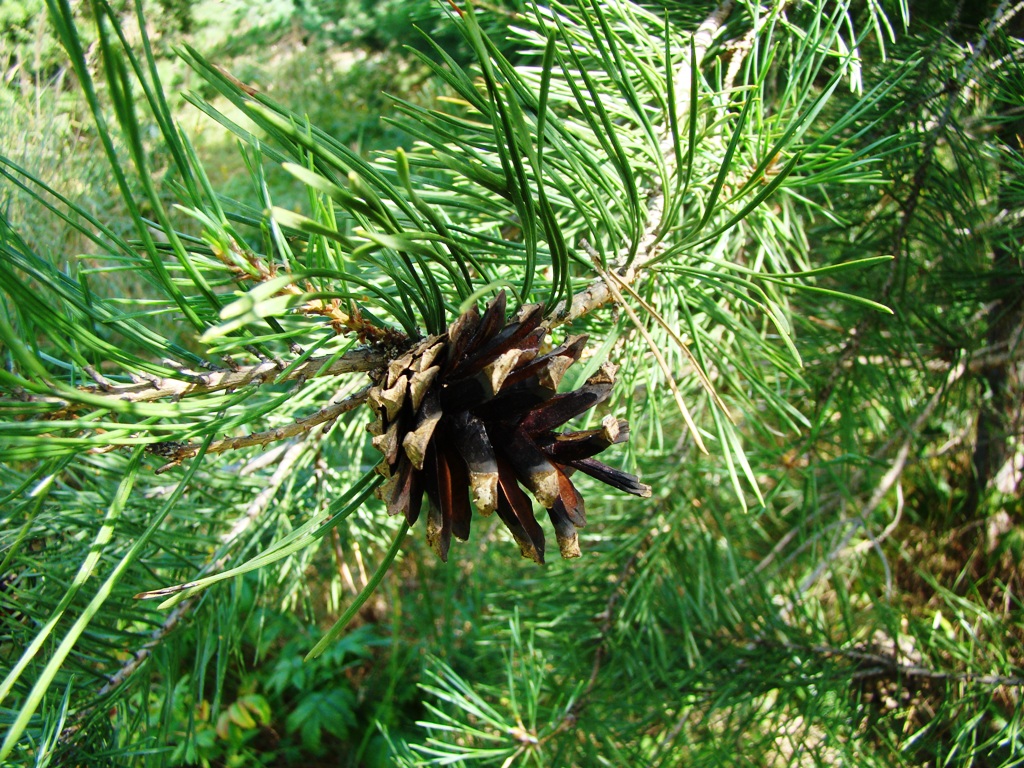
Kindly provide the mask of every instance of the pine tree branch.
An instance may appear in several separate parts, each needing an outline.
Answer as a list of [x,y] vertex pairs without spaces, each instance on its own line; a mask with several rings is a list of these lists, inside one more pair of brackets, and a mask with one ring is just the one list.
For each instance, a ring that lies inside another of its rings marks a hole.
[[[387,356],[376,346],[352,350],[321,370],[330,357],[311,358],[282,377],[275,374],[289,367],[286,361],[262,361],[256,365],[206,372],[181,370],[182,378],[158,377],[145,374],[130,374],[134,380],[129,384],[113,383],[94,371],[86,371],[97,386],[80,388],[83,393],[125,402],[147,402],[188,397],[265,383],[373,370],[387,363]],[[617,282],[630,285],[639,277],[647,263],[656,258],[662,250],[660,239],[664,225],[665,192],[659,188],[648,192],[648,221],[630,266],[624,266],[631,251],[629,243],[622,246],[615,266]],[[693,53],[687,52],[676,76],[676,113],[682,116],[689,110],[691,99],[691,60],[699,68],[707,51],[734,8],[735,0],[724,0],[702,23],[692,35]],[[552,329],[574,321],[607,304],[616,301],[614,286],[610,288],[606,277],[599,277],[569,299],[559,303],[550,311],[547,326]],[[248,265],[248,270],[241,268],[225,254],[218,253],[222,261],[236,271],[238,278],[264,282],[275,276],[275,272],[252,253],[232,241],[229,253]],[[70,398],[22,393],[16,398],[19,403],[47,404],[53,408],[44,418],[62,418],[91,406]],[[367,324],[331,305],[313,300],[298,310],[301,314],[320,314],[329,318],[337,331],[368,328]],[[667,119],[661,145],[669,177],[682,159],[675,156]],[[299,290],[291,285],[285,292]]]
[[[97,386],[80,388],[84,394],[125,402],[139,403],[181,398],[232,390],[251,385],[357,372],[369,372],[387,363],[387,356],[380,348],[364,347],[351,351],[324,367],[331,358],[327,356],[311,358],[281,376],[275,375],[289,367],[287,361],[262,361],[255,365],[208,372],[181,370],[182,378],[158,377],[145,374],[130,374],[134,380],[129,384],[114,383],[90,368],[86,372]],[[659,254],[665,199],[663,190],[652,190],[648,200],[648,222],[631,265],[616,272],[616,282],[628,287],[639,275],[645,265]],[[584,289],[554,307],[546,324],[551,329],[576,320],[615,300],[618,290],[604,276],[593,281]],[[725,0],[699,27],[693,37],[697,66],[732,10],[735,0]],[[86,403],[56,396],[41,396],[21,393],[16,401],[48,405],[52,407],[42,418],[62,418],[95,405],[95,401]],[[308,429],[317,424],[300,421],[297,426],[214,443],[209,450],[214,453],[228,449],[267,443],[295,435],[303,423]],[[690,107],[690,59],[686,58],[677,78],[677,110],[681,115]],[[195,454],[195,447],[168,442],[155,444],[150,451],[172,457],[172,465]],[[246,262],[257,271],[253,276],[240,270],[238,275],[261,283],[275,275],[251,254],[243,253]],[[338,319],[332,307],[312,302],[300,309],[303,314],[325,314],[338,329],[352,324]],[[675,157],[671,140],[662,143],[669,174],[680,159]],[[630,245],[623,245],[618,260],[622,265],[630,252]]]
[[[882,304],[889,301],[900,271],[904,269],[910,227],[929,180],[929,174],[943,135],[953,118],[955,106],[962,102],[968,82],[992,36],[1003,22],[1010,0],[1003,0],[990,18],[980,37],[972,47],[972,55],[959,70],[954,83],[950,84],[944,92],[947,98],[945,108],[923,142],[920,162],[911,180],[909,190],[900,205],[900,217],[888,252],[894,256],[878,299]],[[839,379],[857,354],[868,331],[879,322],[879,315],[866,315],[850,332],[830,374],[817,399],[819,406],[829,401]],[[955,14],[948,24],[951,29],[956,19]]]
[[[609,265],[609,269],[614,270],[619,282],[628,285],[633,283],[644,270],[645,266],[659,255],[662,249],[661,236],[664,228],[665,192],[661,189],[648,190],[647,203],[648,220],[632,260],[630,260],[631,247],[628,243],[620,249],[615,263]],[[693,52],[687,51],[675,78],[676,114],[682,116],[688,112],[691,101],[692,62],[699,69],[710,46],[727,20],[735,5],[734,0],[723,0],[705,19],[692,35]],[[592,311],[616,300],[614,288],[604,277],[593,280],[586,288],[556,305],[550,313],[549,327],[570,323]],[[660,144],[666,167],[666,178],[671,177],[683,158],[676,156],[669,121],[666,120]]]

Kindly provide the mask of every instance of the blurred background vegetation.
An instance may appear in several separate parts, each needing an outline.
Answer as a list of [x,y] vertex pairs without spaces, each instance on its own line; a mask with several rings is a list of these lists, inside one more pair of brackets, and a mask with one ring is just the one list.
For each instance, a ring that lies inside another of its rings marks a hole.
[[[799,204],[783,232],[812,268],[890,255],[892,263],[831,274],[788,299],[789,336],[803,366],[766,381],[741,419],[745,456],[762,497],[735,486],[736,470],[721,453],[697,454],[677,413],[651,412],[645,379],[624,399],[635,433],[626,459],[656,490],[649,503],[609,496],[595,502],[581,560],[534,568],[481,532],[446,566],[416,536],[347,632],[312,662],[302,658],[368,580],[391,536],[368,514],[276,567],[234,578],[189,602],[178,622],[130,593],[175,583],[222,559],[232,524],[223,510],[249,510],[269,480],[240,459],[196,475],[185,506],[131,576],[139,582],[107,604],[52,687],[9,764],[306,765],[480,764],[485,765],[1024,765],[1024,580],[1022,363],[1024,200],[1024,60],[1020,41],[1024,12],[996,2],[910,2],[906,21],[901,2],[850,2],[849,16],[866,43],[860,67],[805,128],[807,147],[876,88],[885,88],[844,135],[872,172],[854,184],[823,179],[792,192]],[[464,67],[475,59],[442,4],[421,0],[162,0],[145,4],[149,36],[171,109],[218,193],[233,201],[252,198],[252,156],[239,150],[239,140],[178,95],[187,91],[234,119],[237,108],[174,52],[184,40],[243,84],[298,114],[364,158],[413,144],[400,124],[412,111],[453,95],[427,64],[439,57],[414,24]],[[110,173],[88,106],[40,0],[0,3],[0,154],[128,239],[132,218]],[[34,517],[28,461],[4,463],[0,562],[0,672],[7,674],[66,588],[130,459],[89,456]],[[23,247],[131,309],[151,295],[134,270],[96,269],[93,242],[18,186],[12,171],[0,181],[0,212]],[[282,476],[273,476],[273,508],[301,510],[308,496],[344,487],[315,481],[364,460],[362,423],[352,422]],[[520,37],[509,33],[525,4],[481,2],[481,25],[511,62],[537,62]],[[264,171],[268,199],[282,209],[309,210],[309,190],[269,161]],[[146,123],[141,134],[168,208],[179,201],[163,133]],[[153,475],[124,535],[140,533],[175,483]],[[301,523],[267,515],[233,556],[250,556]],[[691,31],[715,4],[647,4],[643,7]],[[771,257],[750,240],[714,257],[754,268]],[[169,312],[148,317],[167,338],[199,350],[179,318]],[[0,705],[0,727],[12,724],[29,691],[24,682]],[[113,693],[103,687],[143,647],[147,660]],[[788,3],[794,28],[836,4]],[[127,1],[113,6],[133,44],[142,40]],[[763,88],[780,95],[800,72],[778,68]],[[892,308],[892,316],[822,291],[860,295]],[[593,321],[615,343],[627,323],[617,316]],[[683,326],[686,301],[672,294],[660,305]],[[94,58],[96,35],[82,6],[80,32]],[[652,363],[625,358],[627,383]],[[723,49],[711,69],[725,70],[734,51]],[[760,337],[783,346],[766,319]]]

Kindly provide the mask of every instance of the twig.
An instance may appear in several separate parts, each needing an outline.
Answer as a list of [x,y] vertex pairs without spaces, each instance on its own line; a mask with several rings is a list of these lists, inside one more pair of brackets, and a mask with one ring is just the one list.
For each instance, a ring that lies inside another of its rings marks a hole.
[[[381,346],[390,346],[403,343],[407,337],[403,333],[387,327],[380,327],[366,321],[355,302],[350,300],[350,312],[343,310],[339,298],[328,301],[321,299],[309,299],[295,310],[298,314],[326,316],[337,336],[354,332],[362,343],[370,343]],[[239,243],[234,237],[227,236],[227,251],[218,245],[213,248],[214,255],[233,272],[238,281],[246,280],[258,283],[266,282],[278,276],[279,272],[277,265],[266,260],[247,246]],[[289,283],[279,288],[275,295],[303,297],[303,291],[297,284]],[[216,67],[237,86],[252,96],[255,92],[222,69]]]
[[[889,469],[877,484],[867,505],[857,515],[853,522],[853,526],[827,556],[821,560],[813,572],[800,583],[799,592],[803,596],[819,580],[825,571],[843,552],[856,532],[867,525],[867,519],[881,503],[889,491],[899,478],[905,468],[910,450],[918,436],[920,430],[942,400],[948,390],[965,373],[966,365],[962,362],[950,369],[943,386],[939,388],[921,411],[911,426],[904,431],[905,436]],[[892,441],[881,447],[875,454],[880,457],[887,454]],[[790,610],[793,604],[789,604],[785,610]]]
[[97,396],[111,400],[138,403],[169,399],[177,399],[227,390],[234,390],[253,384],[261,384],[268,381],[279,382],[376,370],[387,363],[387,354],[378,348],[360,347],[335,358],[331,356],[313,357],[296,366],[285,375],[280,374],[287,367],[280,361],[266,361],[250,366],[240,366],[232,370],[220,370],[201,373],[187,371],[187,377],[182,379],[139,375],[131,384],[116,384],[111,382],[105,387],[86,387],[79,391],[91,395],[90,403],[54,396],[29,396],[20,398],[18,402],[51,403],[55,411],[46,415],[51,419],[93,404]]
[[904,470],[910,450],[917,436],[912,434],[907,436],[900,448],[894,461],[877,485],[867,505],[859,511],[851,527],[828,555],[820,560],[814,571],[803,580],[799,587],[799,593],[804,594],[820,579],[822,575],[841,555],[855,534],[862,528],[867,528],[869,517],[881,503]]
[[[329,425],[342,414],[354,409],[365,401],[370,389],[369,385],[356,393],[336,403],[330,405],[307,417],[297,419],[291,424],[269,430],[212,442],[205,453],[212,454],[251,446],[264,446],[270,443],[290,438],[309,431],[322,424]],[[171,460],[156,472],[160,473],[195,455],[200,450],[200,444],[166,441],[149,445],[147,451]]]
[[886,673],[903,677],[924,679],[938,681],[953,681],[995,686],[1024,687],[1024,678],[998,675],[980,675],[968,672],[947,672],[937,671],[918,664],[908,664],[900,661],[896,655],[882,654],[858,647],[846,649],[841,649],[823,645],[806,646],[787,642],[778,643],[760,639],[757,643],[763,647],[778,647],[803,654],[811,653],[822,656],[846,659],[861,664],[870,664],[875,666],[862,669],[853,674],[853,680],[880,676]]

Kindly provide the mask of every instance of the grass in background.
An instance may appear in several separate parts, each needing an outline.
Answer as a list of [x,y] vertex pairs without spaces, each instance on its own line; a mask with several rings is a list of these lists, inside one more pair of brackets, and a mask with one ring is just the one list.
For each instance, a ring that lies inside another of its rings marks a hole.
[[[418,33],[410,28],[383,30],[368,43],[358,25],[324,21],[325,5],[302,17],[290,0],[244,3],[204,0],[198,3],[163,3],[146,9],[158,65],[175,117],[189,135],[217,193],[260,210],[259,200],[254,197],[251,177],[236,139],[185,101],[180,95],[195,88],[208,97],[203,81],[178,58],[171,47],[185,40],[215,51],[211,58],[227,72],[286,106],[300,112],[358,152],[366,155],[400,145],[403,135],[381,119],[392,109],[388,93],[414,102],[433,99],[441,90],[435,80],[428,81],[425,67],[399,46]],[[0,86],[0,153],[128,238],[134,237],[129,217],[112,178],[86,104],[49,29],[44,6],[25,3],[26,13],[0,16],[2,82]],[[5,183],[0,191],[0,206],[28,243],[72,275],[96,253],[94,245],[14,185]],[[309,201],[305,188],[271,162],[264,165],[273,204],[298,210]],[[145,296],[144,287],[133,283],[133,277],[107,273],[100,294],[130,298]],[[156,178],[162,176],[161,150],[155,125],[143,130]],[[133,17],[127,11],[123,17],[130,40],[139,40]],[[182,232],[198,233],[195,223],[182,215],[175,222]],[[419,16],[430,21],[432,4],[417,3]],[[225,100],[213,98],[214,105],[233,116],[238,116]],[[187,25],[179,18],[188,5]],[[417,17],[416,7],[405,18]],[[183,24],[191,30],[182,36]]]

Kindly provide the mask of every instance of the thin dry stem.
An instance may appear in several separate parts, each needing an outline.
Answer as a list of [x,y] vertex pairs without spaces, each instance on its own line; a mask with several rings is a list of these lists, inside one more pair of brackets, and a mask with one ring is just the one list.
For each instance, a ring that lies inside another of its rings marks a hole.
[[[908,664],[899,659],[898,652],[891,655],[881,653],[861,647],[843,649],[822,645],[806,646],[790,643],[780,643],[787,650],[849,660],[863,667],[851,676],[856,679],[886,675],[907,678],[918,678],[936,681],[954,681],[993,686],[1003,686],[1020,687],[1024,686],[1024,678],[998,675],[983,675],[967,672],[945,672],[936,670],[917,664]],[[761,646],[770,646],[775,644],[769,641],[760,641]]]
[[[312,357],[282,375],[287,366],[279,361],[265,361],[252,365],[206,372],[182,371],[183,378],[139,376],[130,384],[115,384],[109,381],[104,385],[82,388],[83,393],[119,401],[138,403],[189,397],[223,391],[233,391],[247,386],[337,375],[356,372],[368,372],[386,365],[387,355],[380,350],[361,346],[335,358],[331,356]],[[39,396],[29,395],[18,400],[24,402],[52,404],[54,411],[46,414],[46,418],[58,418],[88,407],[95,407],[92,402],[86,403],[56,396]]]
[[660,349],[650,333],[616,287],[616,281],[626,286],[624,281],[603,271],[598,262],[594,259],[594,266],[603,277],[606,287],[628,316],[630,320],[646,341],[651,352],[654,356],[663,373],[681,414],[698,448],[704,453],[708,453],[697,427],[683,399],[671,370]]
[[[270,430],[215,441],[206,449],[208,454],[255,446],[265,446],[271,443],[297,436],[307,432],[322,424],[329,425],[322,431],[326,432],[332,422],[341,415],[356,408],[365,401],[370,389],[369,385],[356,393],[336,403],[330,405],[307,417],[296,419],[293,423]],[[150,445],[149,452],[171,459],[168,464],[156,471],[162,472],[197,454],[201,446],[197,443],[186,443],[167,442]]]
[[[869,466],[875,466],[890,452],[897,441],[901,442],[896,459],[872,492],[870,512],[874,510],[899,478],[906,465],[909,448],[948,391],[969,369],[967,363],[963,361],[949,368],[943,386],[939,387],[910,426],[899,432],[872,453]],[[813,513],[802,521],[801,526],[792,529],[779,539],[768,554],[754,567],[751,576],[761,573],[773,563],[795,537],[812,522],[834,511],[845,497],[823,501]],[[829,530],[852,522],[856,525],[824,563],[825,568],[835,559],[836,554],[846,547],[850,539],[866,522],[867,511],[861,510],[855,518],[843,518],[831,524]],[[861,487],[867,474],[866,469],[859,469],[852,476],[846,485],[851,488]],[[819,537],[812,537],[786,558],[790,560],[817,541]],[[751,577],[745,577],[725,588],[727,594],[746,585]],[[812,586],[821,576],[824,570],[818,569],[806,580],[802,588]],[[793,607],[789,604],[787,610]]]

